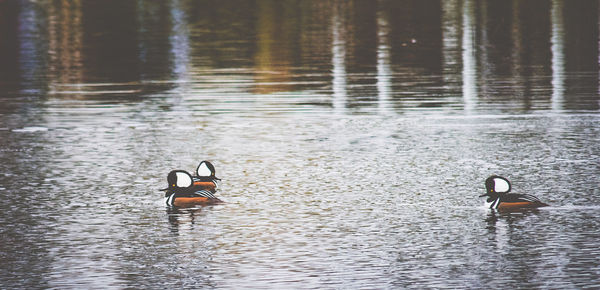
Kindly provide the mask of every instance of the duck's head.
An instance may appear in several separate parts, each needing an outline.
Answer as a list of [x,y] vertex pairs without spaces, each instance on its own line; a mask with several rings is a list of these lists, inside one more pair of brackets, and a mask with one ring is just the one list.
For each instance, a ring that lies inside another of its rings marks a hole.
[[171,193],[177,191],[184,191],[192,188],[193,184],[193,179],[191,175],[187,171],[181,170],[173,170],[168,174],[167,179],[168,183],[168,187],[165,189],[166,193],[165,195],[167,196]]
[[495,175],[494,175],[487,178],[485,182],[486,190],[486,194],[480,195],[480,197],[488,196],[487,202],[492,202],[500,196],[508,193],[511,189],[511,185],[508,179]]
[[197,178],[202,181],[206,181],[221,180],[215,176],[216,171],[213,165],[213,164],[208,161],[201,161],[198,166],[196,170],[196,178]]

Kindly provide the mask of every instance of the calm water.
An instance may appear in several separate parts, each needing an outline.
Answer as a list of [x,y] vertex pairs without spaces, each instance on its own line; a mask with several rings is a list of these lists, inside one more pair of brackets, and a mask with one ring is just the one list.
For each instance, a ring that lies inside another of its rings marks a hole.
[[[599,4],[595,1],[38,1],[0,1],[0,196],[0,288],[148,288],[152,289],[207,288],[581,288],[600,286],[600,144]],[[173,169],[193,170],[201,159],[212,160],[223,183],[218,194],[226,204],[192,209],[170,209],[163,206],[161,188],[166,186],[166,174]],[[497,173],[512,179],[514,191],[533,194],[553,206],[533,211],[496,213],[482,207],[485,177]]]

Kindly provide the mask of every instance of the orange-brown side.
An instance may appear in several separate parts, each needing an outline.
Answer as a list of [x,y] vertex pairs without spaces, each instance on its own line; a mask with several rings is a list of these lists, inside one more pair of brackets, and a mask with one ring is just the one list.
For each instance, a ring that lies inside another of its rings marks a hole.
[[188,207],[198,205],[207,205],[219,203],[222,202],[218,199],[212,199],[205,197],[179,197],[174,199],[173,205],[179,207]]
[[498,207],[498,210],[507,210],[523,208],[535,208],[539,207],[546,206],[546,205],[542,203],[526,202],[501,202]]
[[194,187],[198,189],[213,191],[216,189],[216,185],[212,182],[207,182],[195,181],[193,184]]

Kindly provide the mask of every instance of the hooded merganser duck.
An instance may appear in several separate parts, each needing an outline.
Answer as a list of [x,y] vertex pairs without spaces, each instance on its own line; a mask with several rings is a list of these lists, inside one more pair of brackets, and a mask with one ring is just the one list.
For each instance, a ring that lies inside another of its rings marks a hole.
[[200,185],[196,186],[194,179],[187,171],[181,170],[173,170],[167,175],[168,188],[164,189],[165,193],[165,202],[167,206],[186,207],[200,205],[205,205],[214,204],[222,202],[221,200],[214,196],[214,192],[216,192],[216,183],[213,184],[212,188],[205,188],[205,185]]
[[194,188],[201,190],[208,190],[214,192],[218,188],[218,183],[221,179],[217,178],[215,175],[216,170],[212,163],[208,161],[201,161],[198,166],[196,170],[196,174],[193,178],[193,184]]
[[490,209],[505,210],[527,208],[534,208],[547,206],[549,205],[540,201],[537,197],[527,194],[521,194],[509,193],[511,189],[511,185],[507,178],[495,175],[486,178],[485,184],[487,193],[479,196],[481,197],[488,196],[486,206],[489,206]]

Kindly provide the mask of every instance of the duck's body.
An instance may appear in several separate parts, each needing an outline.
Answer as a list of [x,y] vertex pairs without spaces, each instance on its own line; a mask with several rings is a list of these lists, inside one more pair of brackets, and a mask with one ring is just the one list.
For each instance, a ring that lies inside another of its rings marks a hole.
[[504,196],[496,199],[491,202],[485,202],[486,206],[492,209],[505,210],[515,209],[522,208],[535,208],[539,207],[548,206],[548,205],[542,202],[534,196],[526,194],[507,194]]
[[529,208],[535,208],[547,206],[549,204],[544,203],[534,196],[527,194],[519,194],[509,193],[511,189],[510,181],[503,177],[494,175],[486,179],[486,194],[479,197],[488,196],[485,206],[491,209],[504,210],[509,210]]
[[205,190],[209,191],[214,192],[216,191],[218,187],[218,183],[215,181],[201,181],[194,178],[193,185],[194,189],[199,190]]
[[[210,162],[202,161],[196,170],[197,176],[192,177],[188,172],[181,170],[174,170],[170,172],[167,178],[169,184],[168,188],[164,189],[165,193],[165,204],[168,206],[183,207],[187,207],[199,205],[207,205],[221,203],[221,200],[214,196],[218,186],[218,178],[216,178],[214,168]],[[208,175],[205,170],[208,169]]]
[[184,207],[188,207],[198,205],[207,205],[221,203],[222,201],[214,196],[210,197],[202,194],[205,194],[209,192],[198,192],[196,193],[190,193],[192,194],[184,193],[174,193],[168,194],[170,193],[165,194],[165,204],[169,206]]
[[205,161],[201,161],[196,170],[196,174],[193,178],[193,185],[194,189],[199,190],[205,190],[210,191],[214,193],[218,187],[218,181],[221,180],[214,175],[216,171],[214,167],[211,162]]

